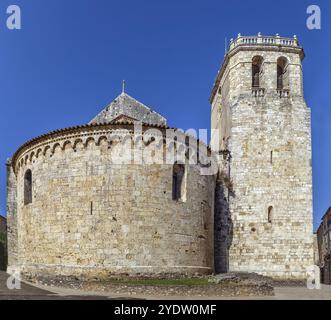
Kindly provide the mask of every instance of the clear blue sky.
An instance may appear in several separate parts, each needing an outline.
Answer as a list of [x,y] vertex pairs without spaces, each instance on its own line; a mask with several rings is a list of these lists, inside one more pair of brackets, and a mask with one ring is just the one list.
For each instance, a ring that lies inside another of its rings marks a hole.
[[[86,123],[101,109],[120,93],[122,79],[126,79],[128,93],[167,117],[170,125],[185,128],[210,128],[210,108],[208,99],[211,88],[224,54],[224,39],[234,37],[240,32],[245,35],[254,35],[260,32],[266,35],[280,34],[286,36],[298,35],[307,55],[304,65],[306,99],[312,110],[314,189],[314,208],[315,228],[331,202],[331,164],[330,160],[331,116],[331,58],[330,1],[280,0],[276,1],[256,0],[228,1],[216,0],[95,0],[1,0],[0,5],[0,141],[1,145],[0,160],[2,167],[0,171],[0,212],[5,214],[5,161],[26,140],[55,129]],[[306,28],[306,9],[309,4],[319,4],[322,11],[322,30],[312,32]],[[20,5],[22,12],[22,31],[10,31],[6,29],[6,7],[12,4]]]

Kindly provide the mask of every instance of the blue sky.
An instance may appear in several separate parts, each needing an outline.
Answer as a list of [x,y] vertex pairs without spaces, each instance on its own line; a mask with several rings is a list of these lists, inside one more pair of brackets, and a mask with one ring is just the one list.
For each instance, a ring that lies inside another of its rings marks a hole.
[[[168,118],[170,126],[185,128],[210,128],[210,109],[208,98],[224,54],[224,39],[234,37],[239,33],[253,36],[259,32],[266,35],[280,34],[286,36],[297,35],[306,52],[304,64],[305,84],[305,97],[312,110],[314,187],[314,213],[315,227],[319,224],[320,218],[331,204],[330,182],[331,178],[330,148],[331,126],[330,88],[331,78],[331,32],[330,27],[331,1],[282,0],[272,1],[172,0],[163,1],[157,0],[1,0],[0,5],[0,103],[1,110],[0,125],[0,162],[2,166],[0,173],[0,212],[5,214],[5,161],[26,140],[55,129],[86,123],[121,92],[121,79],[126,79],[128,93]],[[6,8],[12,4],[20,5],[22,12],[22,31],[9,31],[6,27]],[[318,4],[322,11],[322,29],[313,31],[306,29],[306,8],[312,4]]]

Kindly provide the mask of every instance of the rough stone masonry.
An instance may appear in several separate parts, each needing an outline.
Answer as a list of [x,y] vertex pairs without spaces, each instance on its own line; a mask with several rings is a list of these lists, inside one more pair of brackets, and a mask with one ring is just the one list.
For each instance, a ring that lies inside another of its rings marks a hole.
[[[98,277],[117,275],[134,276],[149,276],[210,274],[214,272],[253,272],[277,278],[305,278],[307,266],[313,265],[312,192],[310,113],[303,96],[302,60],[305,55],[296,38],[266,37],[260,35],[253,37],[238,36],[231,44],[215,83],[211,98],[212,110],[211,127],[220,131],[212,135],[211,150],[222,148],[216,155],[219,159],[219,171],[217,175],[201,176],[200,164],[182,164],[180,180],[176,174],[179,164],[119,164],[113,162],[114,155],[120,158],[128,149],[111,137],[127,139],[123,131],[130,131],[129,143],[134,137],[134,121],[142,121],[144,134],[156,129],[166,132],[166,119],[124,92],[87,125],[55,131],[29,141],[19,148],[7,164],[7,204],[9,263],[8,271],[18,268],[28,275],[56,275]],[[164,144],[158,146],[163,150]]]
[[220,131],[212,139],[212,146],[219,138],[223,152],[220,158],[220,172],[225,172],[230,176],[233,192],[224,194],[216,199],[217,216],[226,217],[218,227],[223,237],[219,237],[216,247],[223,248],[216,257],[216,267],[222,270],[255,272],[277,278],[306,278],[306,267],[313,265],[312,169],[310,111],[305,102],[303,92],[303,75],[301,62],[305,53],[296,38],[266,37],[260,35],[253,37],[244,37],[239,34],[237,39],[231,41],[230,49],[219,73],[211,96],[212,112],[211,127]]

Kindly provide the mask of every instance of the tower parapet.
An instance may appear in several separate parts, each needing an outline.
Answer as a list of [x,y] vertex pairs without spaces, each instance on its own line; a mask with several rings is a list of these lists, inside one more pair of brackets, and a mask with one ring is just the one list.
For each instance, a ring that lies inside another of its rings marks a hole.
[[237,39],[232,39],[230,40],[229,51],[230,51],[234,49],[239,46],[261,45],[264,46],[280,46],[300,48],[301,49],[297,36],[295,36],[292,38],[286,37],[282,37],[278,35],[274,36],[261,36],[263,35],[259,34],[256,36],[243,36],[239,33]]

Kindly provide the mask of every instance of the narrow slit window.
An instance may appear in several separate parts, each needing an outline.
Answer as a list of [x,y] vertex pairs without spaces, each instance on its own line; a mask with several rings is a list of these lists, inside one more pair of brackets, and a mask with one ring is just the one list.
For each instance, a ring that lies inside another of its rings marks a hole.
[[180,200],[184,201],[184,188],[185,166],[181,164],[175,164],[173,167],[173,172],[172,191],[172,197],[174,201],[178,201]]
[[268,223],[272,223],[273,221],[273,206],[269,206],[268,211]]
[[26,205],[32,203],[32,174],[31,170],[27,170],[24,176],[24,204]]

